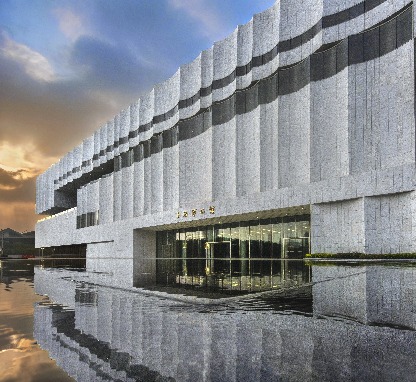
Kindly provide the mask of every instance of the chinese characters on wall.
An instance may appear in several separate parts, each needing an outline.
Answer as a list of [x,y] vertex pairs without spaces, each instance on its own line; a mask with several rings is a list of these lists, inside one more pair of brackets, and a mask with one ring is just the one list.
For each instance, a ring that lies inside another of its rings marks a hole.
[[[195,208],[188,211],[189,210],[182,211],[178,211],[177,213],[177,217],[178,219],[182,217],[184,218],[191,217],[202,216],[206,215],[206,209],[204,208],[197,209]],[[208,211],[209,214],[215,214],[215,206],[209,206]]]

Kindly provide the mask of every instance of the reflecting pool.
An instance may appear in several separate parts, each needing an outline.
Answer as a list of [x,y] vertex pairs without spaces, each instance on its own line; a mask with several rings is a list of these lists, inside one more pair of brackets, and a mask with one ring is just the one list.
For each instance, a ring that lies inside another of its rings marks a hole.
[[[0,382],[7,382],[37,381],[35,382],[56,381],[70,382],[74,380],[68,376],[66,372],[57,366],[55,361],[49,358],[48,352],[39,346],[33,336],[33,324],[34,304],[39,303],[43,304],[48,301],[47,297],[36,295],[33,289],[34,264],[40,264],[40,261],[28,260],[0,260]],[[75,266],[79,266],[79,261],[72,260]],[[52,261],[47,261],[48,265],[54,265]],[[62,261],[58,261],[58,265],[62,265]]]
[[67,270],[35,268],[35,291],[50,298],[34,297],[34,337],[62,369],[78,381],[358,381],[414,381],[416,372],[416,267],[411,263],[398,264],[388,263],[361,263],[351,262],[334,265],[326,263],[310,265],[311,280],[287,286],[272,291],[233,297],[216,295],[214,299],[209,299],[203,294],[174,294],[168,289],[148,291],[141,289],[122,289],[101,285],[100,278],[105,276]]

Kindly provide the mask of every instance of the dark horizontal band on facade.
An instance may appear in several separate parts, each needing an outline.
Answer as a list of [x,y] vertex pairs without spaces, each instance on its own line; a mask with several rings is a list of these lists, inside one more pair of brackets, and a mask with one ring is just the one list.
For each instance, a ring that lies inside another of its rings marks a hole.
[[228,75],[220,79],[213,80],[210,86],[202,88],[195,94],[187,99],[181,100],[176,106],[165,113],[153,117],[152,121],[142,125],[129,133],[129,138],[136,138],[138,134],[149,130],[155,124],[163,122],[170,119],[178,110],[192,106],[201,98],[210,95],[213,90],[217,90],[225,87],[232,83],[237,77],[241,77],[250,73],[253,68],[265,65],[271,61],[277,56],[279,52],[283,53],[297,48],[314,38],[322,29],[340,24],[358,17],[388,0],[366,0],[347,9],[332,15],[325,16],[304,33],[291,39],[281,41],[269,51],[262,55],[253,57],[251,61],[244,65],[236,67],[236,69]]
[[[382,56],[398,48],[413,38],[413,25],[412,2],[385,20],[377,26],[363,32],[348,37],[323,51],[315,52],[302,61],[290,66],[278,69],[269,77],[254,82],[245,89],[237,90],[229,97],[222,101],[214,102],[210,108],[200,110],[192,117],[178,121],[171,129],[164,131],[137,145],[114,159],[114,167],[115,171],[148,157],[164,148],[172,147],[179,141],[192,138],[204,132],[210,127],[228,122],[236,115],[247,113],[253,110],[259,105],[273,102],[277,97],[294,93],[310,83],[320,81],[331,77],[340,72],[348,66],[366,62]],[[137,137],[143,125],[129,134],[129,138]],[[201,124],[194,123],[196,118],[201,118],[202,114],[205,121]],[[113,151],[113,145],[109,145],[105,151],[109,152]],[[369,6],[374,6],[375,2],[369,2]],[[152,126],[151,122],[146,125]]]
[[393,51],[412,39],[412,11],[408,9],[396,18],[375,28],[360,34],[351,36],[326,51],[315,53],[297,65],[278,71],[270,77],[260,80],[244,90],[236,92],[226,100],[214,103],[210,109],[205,109],[194,117],[180,121],[172,128],[156,135],[114,158],[114,170],[117,171],[149,157],[165,148],[171,147],[184,140],[192,138],[201,134],[213,126],[224,124],[236,116],[250,112],[262,104],[267,104],[276,100],[278,96],[290,94],[300,90],[311,82],[317,82],[331,77],[340,72],[348,66],[369,61]]
[[325,16],[322,20],[322,27],[327,28],[335,26],[356,18],[367,12],[368,12],[387,1],[388,0],[365,0],[351,7],[331,15]]

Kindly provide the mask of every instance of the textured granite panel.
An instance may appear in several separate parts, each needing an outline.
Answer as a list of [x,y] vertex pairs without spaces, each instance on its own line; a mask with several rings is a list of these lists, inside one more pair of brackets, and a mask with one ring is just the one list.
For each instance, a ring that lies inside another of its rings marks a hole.
[[413,8],[413,27],[414,25],[413,31],[413,35],[416,35],[416,21],[415,23],[416,17],[416,8],[414,5]]
[[391,15],[398,11],[408,4],[412,2],[411,0],[395,0],[393,1],[390,0],[386,1],[382,1],[379,6],[365,13],[365,28],[369,28],[374,25],[381,22],[385,19],[386,15]]
[[125,109],[123,109],[120,113],[120,119],[119,123],[120,125],[120,129],[119,150],[120,154],[126,152],[129,148],[129,143],[128,139],[130,128],[130,107],[129,107]]
[[[44,184],[45,192],[44,201],[46,209],[48,209],[54,206],[53,193],[54,195],[54,187],[50,185],[52,180],[53,174],[53,172],[49,172],[44,178]],[[59,174],[59,163],[55,168],[55,174]]]
[[[62,164],[63,159],[61,159],[57,162],[56,167],[57,172],[56,175],[58,179],[58,186],[59,188],[62,187],[63,183],[62,174],[63,173]],[[52,174],[50,172],[47,176],[48,179],[50,179]],[[48,182],[48,186],[49,188],[49,184]]]
[[83,152],[83,145],[81,142],[81,144],[75,147],[74,158],[74,169],[75,167],[74,179],[75,179],[79,178],[82,174],[82,170]]
[[107,160],[113,159],[114,157],[114,121],[108,121],[107,124],[107,145],[106,152]]
[[83,174],[91,172],[93,168],[92,159],[94,151],[94,141],[93,136],[89,137],[83,141],[82,148],[83,153],[82,154],[82,172]]
[[[159,212],[163,210],[163,158],[164,152],[159,152],[151,156],[151,164],[150,168],[151,174],[151,213],[155,213]],[[162,136],[159,136],[157,144],[161,144]]]
[[[311,122],[311,134],[310,143],[311,147],[310,151],[311,155],[311,182],[343,176],[349,174],[348,118],[348,69],[344,69],[343,71],[334,76],[322,81],[315,82],[311,84],[311,102],[310,106]],[[324,55],[322,65],[324,66],[330,60]]]
[[120,171],[122,180],[121,203],[121,219],[128,219],[133,217],[133,196],[134,192],[133,185],[133,175],[134,169],[133,165],[128,167],[124,168]]
[[172,110],[179,102],[181,89],[180,88],[181,72],[179,68],[172,77],[162,83],[155,86],[154,91],[154,116],[153,120],[154,128],[154,133],[160,133],[160,132],[170,128],[178,121],[178,112],[176,108],[172,116],[166,117],[167,119],[162,122],[158,122],[158,118]]
[[165,149],[163,155],[163,175],[164,173],[163,182],[163,210],[170,210],[178,208],[179,202],[179,184],[178,180],[179,168],[179,147],[177,144],[176,146]]
[[151,124],[153,120],[153,116],[155,115],[154,110],[154,89],[149,93],[141,97],[140,101],[139,112],[139,126],[146,125],[146,130],[139,132],[140,142],[149,139],[153,134],[153,130],[150,124]]
[[84,212],[83,196],[83,191],[84,187],[82,187],[77,190],[77,212],[78,216],[80,216],[87,212],[85,210]]
[[213,200],[225,198],[229,198],[236,195],[236,121],[234,117],[228,122],[222,125],[215,126],[212,131],[212,190]]
[[[82,210],[82,213],[86,215],[89,211],[88,210],[88,204],[89,200],[88,196],[88,184],[81,188],[81,194],[80,207],[81,205],[80,213]],[[78,202],[77,203],[78,205]]]
[[133,166],[134,170],[133,177],[133,216],[137,217],[143,215],[144,207],[144,161],[139,162],[135,162]]
[[335,14],[342,11],[361,3],[363,3],[363,0],[324,0],[323,3],[323,14],[326,15],[330,15]]
[[44,174],[40,174],[36,179],[36,189],[37,191],[35,195],[35,213],[39,214],[40,213],[45,210],[44,207],[42,198],[45,193],[44,191],[43,182],[43,178]]
[[[54,217],[37,223],[36,228],[35,244],[36,248],[45,247],[49,247],[55,245],[68,245],[76,242],[76,222],[77,208],[66,211],[60,214],[54,215]],[[55,234],[59,232],[59,235]]]
[[91,197],[92,201],[91,212],[94,212],[99,211],[99,205],[100,185],[99,180],[92,182],[92,193]]
[[329,44],[338,41],[347,37],[352,34],[359,33],[365,29],[365,14],[363,13],[358,16],[353,18],[349,18],[344,22],[325,28],[323,31],[322,44]]
[[154,91],[154,116],[157,116],[167,112],[175,106],[179,102],[180,90],[181,71],[177,70],[175,74],[167,80],[155,86]]
[[311,252],[316,253],[327,252],[325,253],[365,252],[365,233],[364,210],[364,198],[359,199],[321,204],[315,204],[311,206]]
[[[212,183],[212,128],[197,137],[186,140],[179,143],[179,177],[172,180],[179,183],[179,206],[194,204],[197,206],[204,202],[212,200],[212,191],[211,187]],[[195,124],[204,124],[204,118],[195,118]]]
[[99,189],[100,189],[99,202],[99,225],[111,223],[113,222],[113,179],[114,175],[108,175],[110,176],[103,177],[99,179],[100,184]]
[[260,104],[260,114],[259,118],[260,126],[260,191],[264,191],[278,188],[278,127],[278,99],[268,104]]
[[[201,108],[209,107],[212,103],[212,94],[211,90],[213,79],[214,70],[213,65],[213,52],[214,48],[212,47],[208,49],[201,52],[201,98],[200,102],[201,104]],[[203,89],[210,90],[205,92],[204,93]]]
[[310,86],[306,86],[301,90],[292,94],[279,97],[278,116],[278,159],[279,187],[288,187],[300,184],[305,184],[309,183],[310,176],[309,172],[310,162],[310,149],[309,145],[310,139]]
[[235,150],[236,154],[236,195],[240,196],[261,191],[260,190],[260,110],[260,106],[258,106],[253,111],[236,116],[236,146]]
[[75,166],[74,163],[75,163],[74,159],[75,157],[75,153],[74,148],[73,150],[69,152],[68,157],[69,157],[67,173],[67,179],[68,183],[71,183],[73,180],[73,174],[72,170]]
[[[323,0],[308,0],[300,2],[294,2],[290,0],[282,0],[280,3],[280,18],[279,33],[280,41],[291,41],[291,44],[297,45],[296,41],[302,34],[310,29],[321,20],[323,9]],[[307,57],[312,52],[310,40],[305,41],[301,40],[298,48],[292,49],[288,51],[280,53],[280,66],[290,65]],[[314,46],[317,45],[315,41]]]
[[83,213],[88,213],[93,211],[94,205],[94,182],[91,183],[89,183],[83,187],[84,191],[83,197],[84,205],[83,209]]
[[[65,185],[66,185],[68,181],[67,178],[67,174],[69,166],[69,153],[67,153],[63,158],[63,164],[62,171],[63,175],[63,180],[62,184]],[[71,169],[72,171],[72,168]]]
[[106,162],[107,160],[106,152],[107,144],[107,123],[100,128],[100,148],[99,157],[100,165]]
[[[357,173],[371,169],[385,168],[414,161],[414,115],[413,111],[414,99],[413,89],[414,85],[413,70],[413,43],[407,43],[400,48],[379,59],[365,63],[355,65],[349,69],[349,142],[351,156],[350,161],[351,173]],[[392,101],[400,98],[400,102]]]
[[[95,168],[99,166],[100,164],[100,159],[99,161],[100,153],[100,149],[101,151],[100,144],[100,129],[99,129],[94,132],[93,155],[93,167]],[[72,172],[73,165],[72,167],[72,163],[71,164],[71,168],[67,170],[69,171],[70,169]],[[71,160],[72,161],[72,157]]]
[[179,84],[180,88],[180,96],[178,116],[181,119],[190,117],[196,114],[200,108],[200,99],[201,79],[201,54],[195,60],[190,63],[180,67],[180,80]]
[[119,113],[114,117],[113,121],[114,137],[113,145],[114,147],[113,153],[114,151],[114,156],[118,156],[120,153],[119,143],[120,135],[120,113]]
[[[280,17],[281,15],[281,10],[277,1],[272,7],[265,11],[254,15],[252,23],[253,23],[252,31],[253,35],[252,39],[253,41],[253,45],[252,58],[263,55],[273,50],[277,45],[281,37],[280,28],[279,28],[281,21]],[[266,77],[272,73],[278,66],[279,60],[279,55],[277,55],[271,60],[266,60],[269,62],[264,62],[262,66],[253,67],[252,72],[252,79],[255,80]]]
[[179,82],[180,90],[180,100],[186,100],[196,95],[199,91],[201,87],[201,55],[200,55],[191,62],[180,67],[180,84]]
[[151,213],[152,203],[152,161],[151,157],[145,157],[144,161],[143,170],[143,187],[144,191],[143,192],[144,198],[143,205],[143,213],[144,215],[149,214]]
[[237,39],[238,33],[236,29],[232,34],[225,39],[215,43],[213,47],[213,80],[217,80],[232,75],[234,79],[228,86],[217,89],[216,90],[213,85],[212,94],[212,100],[217,101],[222,100],[230,96],[236,90],[235,77],[235,69],[237,65]]
[[[41,184],[41,188],[43,191],[41,198],[41,205],[42,209],[40,209],[41,212],[47,210],[51,207],[48,204],[48,199],[51,192],[50,189],[49,177],[50,179],[51,175],[58,172],[54,168],[54,171],[45,172],[42,177]],[[54,167],[58,167],[56,163]]]
[[139,144],[140,141],[138,131],[140,123],[139,113],[140,107],[140,99],[130,105],[129,110],[130,119],[129,134],[129,147],[131,148]]
[[416,222],[414,217],[416,210],[416,196],[414,192],[382,196],[368,197],[365,198],[365,222],[366,244],[366,253],[393,253],[416,252],[416,245],[414,240],[415,234]]
[[240,73],[235,73],[238,75],[236,85],[237,89],[240,89],[246,87],[251,84],[252,78],[252,70],[247,70],[251,68],[251,64],[253,53],[253,20],[250,20],[247,24],[239,25],[237,29],[237,66],[240,67],[246,66],[244,72]]
[[121,220],[121,215],[122,193],[122,175],[121,171],[116,171],[118,172],[114,172],[113,177],[113,221],[117,221]]

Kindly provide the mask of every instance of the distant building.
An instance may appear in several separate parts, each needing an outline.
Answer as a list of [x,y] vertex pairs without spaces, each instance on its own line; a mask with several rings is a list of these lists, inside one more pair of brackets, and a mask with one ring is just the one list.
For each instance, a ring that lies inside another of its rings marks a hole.
[[7,229],[0,230],[0,256],[5,257],[16,257],[31,256],[35,256],[37,251],[35,248],[35,232],[33,231],[21,233],[9,228],[5,228]]
[[53,215],[36,225],[36,247],[86,245],[87,269],[112,273],[118,285],[139,285],[161,282],[201,285],[220,280],[233,288],[273,287],[287,277],[299,276],[298,271],[288,267],[287,259],[302,258],[306,252],[359,253],[391,253],[416,252],[415,82],[413,2],[408,0],[386,1],[279,0],[272,7],[238,28],[228,37],[202,53],[192,62],[179,68],[174,75],[114,117],[37,179],[37,212]]

